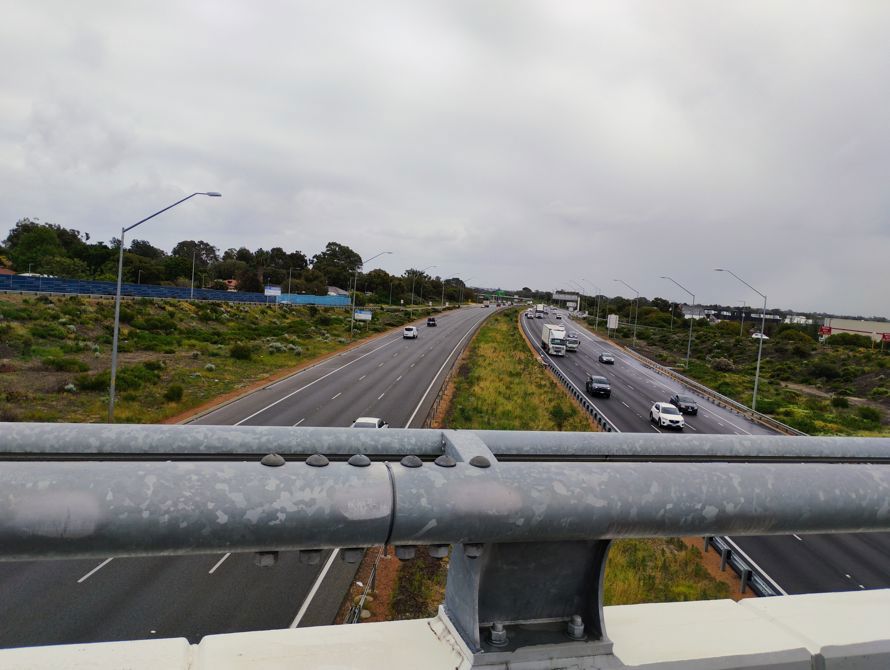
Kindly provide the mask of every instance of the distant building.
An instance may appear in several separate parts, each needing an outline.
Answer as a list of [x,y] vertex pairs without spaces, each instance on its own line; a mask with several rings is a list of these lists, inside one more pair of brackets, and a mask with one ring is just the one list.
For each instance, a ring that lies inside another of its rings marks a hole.
[[827,337],[841,333],[848,333],[869,336],[874,342],[890,341],[890,322],[872,321],[825,317],[820,332],[820,336]]
[[11,270],[1,267],[0,268],[0,275],[8,275],[6,276],[16,275],[17,273]]

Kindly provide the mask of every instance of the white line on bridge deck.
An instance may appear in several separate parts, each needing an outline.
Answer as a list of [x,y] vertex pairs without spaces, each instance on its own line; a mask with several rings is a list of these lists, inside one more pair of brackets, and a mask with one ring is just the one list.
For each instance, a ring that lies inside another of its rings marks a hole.
[[105,566],[112,561],[114,557],[110,557],[101,563],[93,569],[77,580],[77,583],[82,583]]

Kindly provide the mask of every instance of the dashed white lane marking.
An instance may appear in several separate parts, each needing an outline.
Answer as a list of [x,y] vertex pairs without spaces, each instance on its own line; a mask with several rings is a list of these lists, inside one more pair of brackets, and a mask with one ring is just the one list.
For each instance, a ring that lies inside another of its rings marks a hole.
[[363,375],[357,379],[359,380],[357,381],[360,381],[364,379],[368,375]]
[[377,400],[379,400],[383,398],[385,394],[385,393],[386,392],[382,393],[378,396]]
[[287,394],[281,398],[260,409],[234,424],[236,426],[241,425],[247,421],[257,416],[268,409],[286,400],[309,387],[362,359],[389,345],[390,345],[400,340],[394,338],[349,362],[329,372],[315,380]]
[[221,559],[209,570],[208,574],[213,574],[231,554],[230,552],[223,555]]
[[417,363],[412,363],[411,362],[410,367],[414,367],[416,364]]
[[797,535],[796,534],[792,534],[792,536],[796,539],[801,542],[803,542],[802,538],[801,538]]
[[382,362],[380,363],[379,363],[377,367],[381,367],[385,364]]
[[684,424],[689,428],[696,431],[698,430],[692,425],[688,423]]
[[395,381],[397,382],[401,380],[402,379],[402,375],[400,375]]
[[77,580],[77,583],[82,583],[105,566],[112,561],[114,557],[110,557],[101,563],[93,569]]
[[293,425],[293,427],[296,427],[303,423],[305,421],[305,417],[301,419],[298,422]]
[[296,628],[305,614],[312,600],[320,587],[323,580],[330,569],[339,552],[339,549],[334,549],[330,557],[323,568],[299,610],[294,620],[290,623],[290,628]]
[[624,401],[620,401],[622,402],[620,403],[629,409],[630,409],[630,406],[626,403]]
[[342,393],[343,392],[339,392],[330,399],[333,400],[340,396]]

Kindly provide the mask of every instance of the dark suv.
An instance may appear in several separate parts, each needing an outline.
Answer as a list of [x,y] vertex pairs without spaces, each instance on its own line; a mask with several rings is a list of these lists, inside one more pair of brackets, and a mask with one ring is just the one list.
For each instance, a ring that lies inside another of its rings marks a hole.
[[428,317],[426,325],[428,326],[426,327],[436,327],[437,325],[436,318],[434,317]]
[[607,378],[600,376],[589,375],[585,385],[587,393],[593,396],[600,396],[605,398],[609,398],[611,394],[611,388]]
[[696,399],[688,395],[676,394],[670,398],[669,402],[675,406],[683,414],[697,415],[698,409]]

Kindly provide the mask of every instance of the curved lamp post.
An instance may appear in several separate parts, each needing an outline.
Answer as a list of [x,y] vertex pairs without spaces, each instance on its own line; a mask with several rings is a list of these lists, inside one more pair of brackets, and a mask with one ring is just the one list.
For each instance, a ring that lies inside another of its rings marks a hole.
[[390,251],[383,251],[368,259],[360,262],[355,271],[354,278],[354,282],[352,296],[351,321],[350,334],[350,338],[352,338],[355,320],[354,316],[355,314],[355,295],[357,291],[357,276],[359,268],[363,268],[364,264],[369,262],[380,256],[393,253]]
[[[686,364],[686,368],[688,371],[690,358],[692,333],[694,318],[690,315],[690,323],[687,347]],[[692,307],[694,308],[696,298],[694,294],[682,285],[672,278],[668,276],[661,276],[660,278],[669,280],[687,293],[692,297]]]
[[767,303],[767,296],[756,289],[735,274],[731,270],[719,268],[714,271],[726,272],[734,277],[739,281],[763,298],[763,304],[762,319],[757,359],[753,394],[752,401],[752,410],[756,410],[756,406],[759,383],[759,373],[761,364],[762,350],[765,333],[765,314]]
[[[412,297],[411,302],[412,308],[414,303],[414,291],[417,275],[421,275],[427,270],[438,266],[434,265],[430,265],[416,273],[412,279],[412,290],[411,288]],[[422,284],[421,286],[421,292],[422,290]]]
[[180,204],[198,195],[213,197],[222,197],[220,192],[208,191],[210,192],[196,192],[174,203],[127,227],[122,227],[120,242],[119,260],[115,301],[115,306],[111,369],[110,378],[109,399],[108,420],[110,424],[114,422],[114,410],[119,328],[123,258],[125,233],[130,230]]
[[591,286],[595,289],[596,293],[596,309],[594,330],[596,331],[598,327],[599,311],[600,311],[601,295],[602,292],[597,285],[583,278],[582,277],[582,282]]
[[636,300],[633,336],[633,343],[632,348],[635,348],[636,343],[637,325],[638,320],[639,292],[621,279],[614,279],[614,281],[624,284],[628,288],[636,293]]

